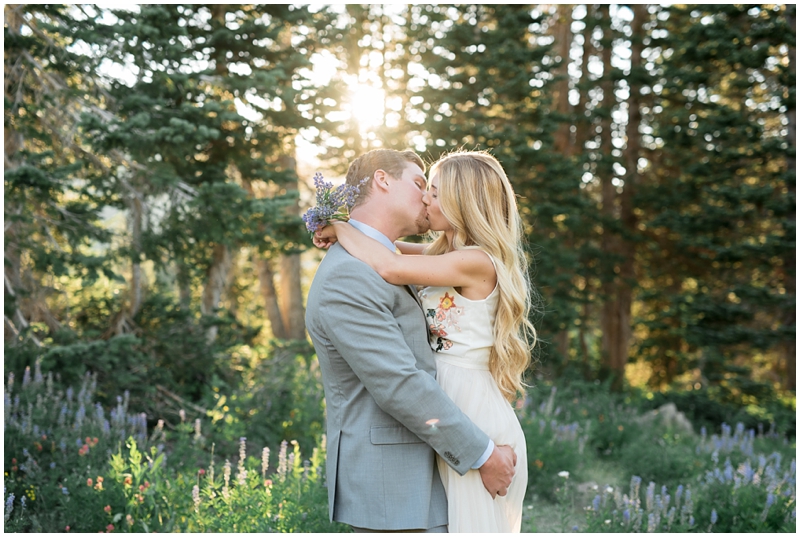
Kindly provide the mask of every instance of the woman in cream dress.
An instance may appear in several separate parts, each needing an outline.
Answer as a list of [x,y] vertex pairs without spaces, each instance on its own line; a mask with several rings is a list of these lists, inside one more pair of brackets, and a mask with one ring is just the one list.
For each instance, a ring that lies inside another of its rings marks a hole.
[[517,456],[516,473],[506,495],[493,497],[484,487],[479,472],[473,469],[461,477],[440,458],[438,467],[448,498],[449,532],[520,532],[523,499],[527,484],[527,467],[525,437],[510,403],[523,391],[522,375],[529,365],[536,333],[527,318],[530,306],[526,259],[521,243],[521,224],[512,187],[498,161],[486,152],[455,152],[444,157],[431,167],[429,189],[423,194],[431,230],[441,232],[432,244],[394,243],[403,255],[393,253],[346,223],[337,223],[324,229],[316,238],[335,238],[354,256],[367,263],[390,283],[420,285],[419,295],[428,323],[432,348],[437,352],[437,379],[443,389],[470,419],[498,445],[511,445]]

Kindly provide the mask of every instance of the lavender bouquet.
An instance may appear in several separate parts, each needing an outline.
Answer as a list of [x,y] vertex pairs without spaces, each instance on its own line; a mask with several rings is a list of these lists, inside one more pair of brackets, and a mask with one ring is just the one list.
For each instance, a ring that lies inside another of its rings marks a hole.
[[308,210],[302,217],[308,230],[312,234],[336,220],[345,221],[349,220],[349,213],[353,206],[361,187],[367,182],[369,178],[365,178],[356,186],[344,184],[334,188],[333,184],[325,182],[322,174],[318,172],[314,177],[314,183],[316,190],[316,205]]

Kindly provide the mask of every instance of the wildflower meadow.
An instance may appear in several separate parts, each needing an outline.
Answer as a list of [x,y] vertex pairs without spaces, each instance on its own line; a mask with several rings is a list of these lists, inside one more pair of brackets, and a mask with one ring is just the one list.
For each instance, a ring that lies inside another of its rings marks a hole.
[[[325,471],[325,435],[320,435],[311,451],[303,454],[299,442],[288,439],[275,446],[254,446],[241,436],[234,452],[222,453],[201,419],[189,420],[181,410],[179,423],[169,426],[165,421],[130,411],[127,391],[119,395],[110,409],[97,402],[96,378],[88,373],[79,386],[60,389],[52,374],[43,375],[38,367],[26,370],[21,382],[10,374],[4,388],[4,531],[18,532],[349,532],[349,527],[329,522]],[[717,432],[681,430],[586,383],[562,387],[538,386],[516,407],[528,439],[529,481],[523,532],[795,532],[796,523],[796,468],[794,440],[770,428],[722,424]]]

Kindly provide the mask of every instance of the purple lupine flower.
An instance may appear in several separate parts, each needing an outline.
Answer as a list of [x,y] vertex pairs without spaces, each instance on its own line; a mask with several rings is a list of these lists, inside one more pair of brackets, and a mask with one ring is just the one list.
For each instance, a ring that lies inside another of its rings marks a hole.
[[201,501],[199,487],[198,485],[194,485],[192,491],[192,498],[195,510],[195,512],[198,512]]
[[634,475],[631,479],[630,487],[631,493],[631,500],[634,504],[638,504],[639,498],[639,488],[642,480],[641,477]]
[[30,368],[31,367],[27,366],[24,372],[22,384],[23,388],[30,384],[31,380],[31,375]]
[[671,527],[675,519],[676,515],[676,509],[677,508],[673,507],[669,510],[668,517],[668,527]]
[[265,478],[269,465],[269,460],[270,450],[268,447],[264,447],[262,451],[261,463],[262,471],[262,478]]
[[775,495],[771,493],[770,492],[767,496],[766,503],[766,509],[768,509],[774,504],[775,500]]
[[231,470],[231,464],[229,460],[226,460],[224,467],[224,474],[223,472],[224,480],[224,485],[222,491],[223,497],[227,498],[229,494],[229,490]]
[[732,481],[733,477],[733,469],[731,465],[730,466],[730,462],[729,458],[726,462],[726,466],[723,474],[726,482]]
[[308,231],[313,233],[336,220],[345,221],[349,218],[349,213],[352,208],[359,193],[360,188],[369,181],[369,177],[365,178],[356,186],[344,184],[334,188],[332,183],[325,182],[322,174],[318,172],[314,177],[314,183],[316,191],[316,206],[309,209],[302,217]]
[[647,488],[646,495],[646,506],[648,511],[652,511],[653,507],[654,500],[655,482],[650,482]]
[[629,509],[625,509],[622,514],[623,516],[623,520],[626,525],[630,523],[630,513]]
[[247,471],[245,467],[246,451],[246,437],[240,437],[239,458],[237,468],[237,483],[240,485],[245,485],[247,478]]
[[592,506],[594,511],[599,511],[599,510],[601,499],[600,495],[596,495],[593,500],[592,502]]
[[14,493],[10,493],[5,502],[5,508],[4,519],[7,520],[9,519],[14,507],[14,501],[15,497]]
[[280,477],[284,477],[288,469],[287,466],[287,455],[288,443],[285,439],[281,444],[279,453],[279,457],[278,468],[277,470]]
[[717,513],[715,509],[712,509],[711,516],[710,515],[711,525],[716,524],[718,517]]

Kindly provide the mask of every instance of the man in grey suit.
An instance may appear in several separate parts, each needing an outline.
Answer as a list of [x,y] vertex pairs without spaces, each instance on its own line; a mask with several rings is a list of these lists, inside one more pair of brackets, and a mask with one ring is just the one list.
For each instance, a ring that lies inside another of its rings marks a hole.
[[[461,475],[478,468],[485,486],[492,496],[505,494],[513,476],[515,460],[511,447],[497,446],[460,411],[435,381],[435,359],[428,341],[427,322],[414,289],[387,283],[371,267],[349,255],[339,244],[334,244],[321,262],[308,295],[306,321],[320,364],[327,405],[327,481],[331,519],[353,526],[356,531],[447,531],[447,500],[436,466],[436,452]],[[355,185],[369,176],[352,210],[350,223],[394,251],[395,239],[428,231],[427,213],[423,198],[426,188],[423,162],[413,151],[374,150],[356,159],[348,169],[347,184]]]

